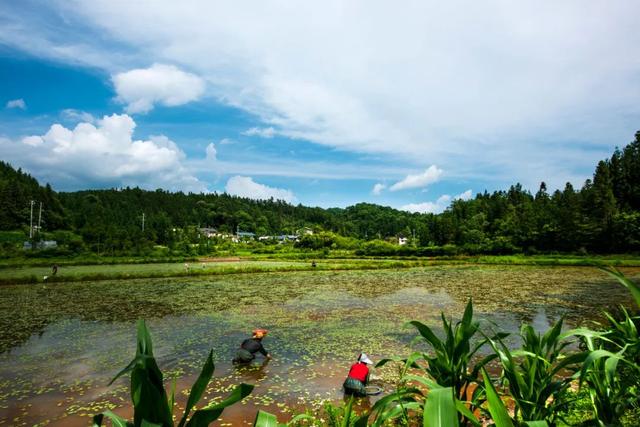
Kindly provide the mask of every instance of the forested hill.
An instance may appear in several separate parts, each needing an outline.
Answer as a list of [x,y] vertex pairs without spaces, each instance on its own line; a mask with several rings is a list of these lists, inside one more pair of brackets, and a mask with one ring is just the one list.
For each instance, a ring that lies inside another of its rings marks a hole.
[[20,229],[29,224],[30,214],[30,200],[38,201],[34,208],[35,215],[37,216],[40,202],[46,207],[48,228],[57,229],[66,227],[63,208],[56,194],[49,185],[41,186],[36,179],[18,169],[14,169],[7,163],[0,161],[0,230],[15,230]]
[[[80,235],[87,248],[92,249],[97,244],[114,252],[127,250],[131,242],[170,245],[174,243],[175,229],[214,227],[224,232],[249,231],[262,235],[292,234],[304,226],[362,240],[383,239],[401,235],[414,238],[411,243],[417,246],[435,246],[454,245],[468,252],[560,251],[621,252],[640,250],[640,131],[634,141],[621,150],[616,150],[610,158],[599,162],[591,179],[586,181],[581,189],[575,189],[568,183],[564,189],[549,194],[544,183],[534,195],[515,184],[505,191],[485,192],[468,201],[456,201],[442,214],[413,214],[387,207],[363,203],[343,209],[337,208],[326,209],[292,205],[279,201],[258,201],[221,194],[190,194],[132,189],[91,190],[56,194],[49,186],[41,187],[36,180],[4,163],[0,163],[0,230],[24,229],[29,220],[29,200],[43,201],[45,207],[44,226],[46,230],[66,228]],[[145,231],[140,230],[143,212],[145,216]]]

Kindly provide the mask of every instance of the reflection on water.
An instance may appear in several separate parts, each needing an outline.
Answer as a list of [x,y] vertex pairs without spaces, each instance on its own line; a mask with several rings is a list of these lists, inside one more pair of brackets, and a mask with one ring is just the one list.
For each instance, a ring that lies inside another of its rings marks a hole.
[[[216,373],[206,397],[213,400],[225,394],[230,385],[245,381],[258,385],[247,402],[224,413],[225,420],[236,424],[251,419],[257,408],[279,413],[284,416],[303,407],[319,407],[321,400],[341,401],[340,387],[351,363],[360,351],[365,351],[375,359],[407,353],[414,331],[402,327],[407,320],[417,319],[437,327],[441,310],[449,317],[459,318],[470,296],[483,328],[516,332],[524,321],[541,331],[564,315],[570,327],[598,318],[600,311],[612,305],[631,303],[627,291],[593,268],[491,267],[456,266],[404,270],[279,273],[189,278],[39,285],[3,286],[0,292],[0,424],[11,425],[42,423],[53,425],[87,425],[87,416],[108,408],[126,416],[129,410],[126,378],[107,388],[107,381],[129,361],[135,352],[135,318],[147,318],[153,336],[155,353],[167,379],[177,378],[177,390],[187,390],[195,379],[209,350],[213,347]],[[263,343],[275,358],[267,364],[238,368],[229,364],[238,345],[254,327],[267,327],[271,332]],[[393,369],[377,373],[388,387],[393,380]],[[638,279],[640,269],[628,269],[626,273]],[[372,398],[358,403],[365,406],[376,401]],[[178,405],[184,405],[184,394],[179,393]]]

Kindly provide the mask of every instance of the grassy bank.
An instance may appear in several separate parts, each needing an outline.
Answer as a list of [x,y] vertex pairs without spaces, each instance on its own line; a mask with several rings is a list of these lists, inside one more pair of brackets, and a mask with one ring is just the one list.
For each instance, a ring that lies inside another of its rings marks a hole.
[[31,267],[0,270],[0,285],[8,284],[71,282],[105,280],[126,280],[136,278],[156,278],[202,276],[250,273],[312,271],[366,270],[381,269],[395,269],[425,266],[433,263],[426,261],[379,260],[343,260],[339,261],[327,260],[313,264],[309,262],[277,261],[249,261],[234,262],[214,262],[189,264],[188,269],[183,263],[165,264],[126,264],[60,267],[57,275],[52,276],[50,268],[40,267]]
[[[251,273],[324,270],[328,271],[382,269],[396,269],[443,265],[510,265],[553,266],[598,266],[607,265],[621,267],[640,267],[640,258],[621,256],[596,257],[562,256],[525,256],[521,255],[503,256],[469,256],[418,258],[380,258],[368,257],[354,258],[343,253],[316,259],[308,256],[304,258],[283,256],[277,257],[259,254],[243,254],[243,257],[217,259],[213,258],[169,260],[119,259],[110,258],[101,263],[67,263],[48,260],[45,264],[42,259],[35,263],[8,263],[0,266],[0,285],[7,284],[70,282],[120,279],[180,277]],[[58,265],[58,273],[53,277],[51,268],[52,264]]]

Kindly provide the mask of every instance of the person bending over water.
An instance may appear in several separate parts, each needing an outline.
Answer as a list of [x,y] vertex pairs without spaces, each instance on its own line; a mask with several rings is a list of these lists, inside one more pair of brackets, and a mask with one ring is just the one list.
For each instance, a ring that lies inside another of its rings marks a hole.
[[253,337],[243,341],[240,347],[237,351],[235,358],[233,359],[233,363],[247,364],[253,361],[258,353],[262,354],[265,358],[265,360],[271,359],[271,355],[266,350],[262,344],[262,340],[268,331],[265,329],[257,329],[253,331]]
[[365,388],[369,380],[369,367],[366,365],[373,365],[373,363],[364,352],[358,356],[357,362],[351,366],[347,377],[343,384],[345,394],[353,395],[357,397],[363,397],[367,395]]

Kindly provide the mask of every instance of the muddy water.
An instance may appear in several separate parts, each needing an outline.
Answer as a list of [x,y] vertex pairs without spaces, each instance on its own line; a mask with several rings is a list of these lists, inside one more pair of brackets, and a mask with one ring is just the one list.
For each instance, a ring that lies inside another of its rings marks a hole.
[[[252,395],[241,404],[224,411],[222,425],[250,425],[258,408],[277,413],[282,421],[304,408],[317,409],[326,401],[341,402],[340,386],[350,363],[360,351],[367,351],[373,359],[409,353],[413,330],[402,327],[407,320],[418,319],[437,328],[440,312],[459,318],[469,297],[473,297],[476,311],[486,330],[499,329],[515,333],[524,320],[542,331],[564,314],[570,327],[597,319],[601,310],[614,305],[632,303],[626,290],[593,268],[458,266],[399,270],[246,274],[223,277],[91,282],[43,285],[2,286],[0,292],[0,425],[88,425],[91,415],[109,408],[122,415],[130,415],[127,379],[122,379],[107,388],[108,380],[130,361],[135,351],[135,319],[146,318],[154,340],[154,352],[169,384],[176,378],[179,407],[185,403],[185,394],[194,380],[209,350],[213,348],[216,372],[202,404],[223,397],[235,383],[245,382],[257,385]],[[264,344],[275,357],[269,364],[238,369],[228,364],[238,344],[254,326],[271,330]],[[384,388],[392,389],[395,373],[392,367],[376,372]],[[640,269],[624,271],[637,281]],[[358,402],[363,407],[373,403],[375,398]]]

